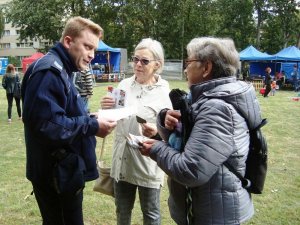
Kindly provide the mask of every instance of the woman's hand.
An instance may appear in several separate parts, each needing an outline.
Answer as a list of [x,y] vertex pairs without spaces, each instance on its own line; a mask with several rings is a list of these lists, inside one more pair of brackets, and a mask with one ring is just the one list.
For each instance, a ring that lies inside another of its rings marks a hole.
[[139,151],[140,151],[142,155],[147,156],[151,155],[150,154],[150,151],[152,147],[152,146],[158,141],[153,139],[149,139],[140,144]]
[[181,115],[180,111],[176,110],[168,110],[166,113],[165,122],[164,120],[165,127],[166,129],[171,130],[171,131],[175,129],[177,124],[178,123],[181,116]]
[[158,132],[156,127],[155,124],[149,123],[141,123],[142,131],[143,136],[150,137],[148,138],[154,137],[157,133]]
[[102,109],[109,109],[114,108],[116,103],[114,98],[109,96],[104,96],[106,97],[103,97],[100,103]]

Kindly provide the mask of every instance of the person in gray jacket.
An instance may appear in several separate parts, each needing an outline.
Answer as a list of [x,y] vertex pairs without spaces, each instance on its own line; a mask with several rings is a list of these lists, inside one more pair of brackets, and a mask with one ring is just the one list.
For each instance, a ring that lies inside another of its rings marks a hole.
[[[161,111],[158,116],[158,128],[161,136],[166,142],[149,139],[141,144],[140,151],[143,155],[149,156],[156,161],[159,167],[169,175],[168,185],[170,194],[168,202],[171,215],[176,224],[213,225],[237,225],[251,218],[254,213],[254,209],[250,193],[242,187],[241,181],[223,163],[228,162],[243,175],[245,174],[245,163],[249,149],[249,129],[257,127],[261,120],[261,114],[259,105],[253,85],[236,79],[235,75],[239,65],[239,55],[235,48],[234,43],[231,39],[225,39],[209,37],[192,39],[187,46],[188,57],[185,71],[190,92],[190,104],[189,111],[191,131],[184,147],[183,151],[179,151],[170,146],[167,141],[170,135],[181,119],[180,112],[166,109]],[[190,206],[186,204],[186,197],[190,197],[188,202]]]

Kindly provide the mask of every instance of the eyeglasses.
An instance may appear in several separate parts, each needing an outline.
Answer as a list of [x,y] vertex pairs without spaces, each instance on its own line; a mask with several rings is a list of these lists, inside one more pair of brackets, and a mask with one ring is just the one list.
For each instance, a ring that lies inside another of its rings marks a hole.
[[138,62],[141,62],[142,65],[147,65],[152,61],[157,61],[155,60],[151,60],[143,58],[141,58],[141,59],[135,56],[134,57],[133,55],[132,60],[136,65]]
[[187,59],[186,59],[184,63],[184,68],[185,68],[192,62],[200,62],[203,60],[197,59],[189,59],[191,60]]

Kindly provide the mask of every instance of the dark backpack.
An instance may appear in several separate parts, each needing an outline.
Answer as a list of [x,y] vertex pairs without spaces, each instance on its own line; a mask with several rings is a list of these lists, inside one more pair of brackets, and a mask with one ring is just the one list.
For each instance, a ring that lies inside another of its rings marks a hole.
[[249,151],[246,162],[246,169],[244,177],[236,171],[234,167],[227,162],[224,163],[225,166],[241,180],[243,188],[247,189],[251,193],[257,194],[261,194],[263,190],[264,185],[267,171],[267,155],[268,151],[267,142],[262,132],[261,128],[267,124],[267,119],[263,119],[259,125],[255,129],[249,130],[250,136],[250,142]]

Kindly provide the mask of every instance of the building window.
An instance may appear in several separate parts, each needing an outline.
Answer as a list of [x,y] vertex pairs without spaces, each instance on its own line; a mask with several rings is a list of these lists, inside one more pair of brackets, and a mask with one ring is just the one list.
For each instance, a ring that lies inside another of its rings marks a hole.
[[10,36],[10,30],[4,30],[4,36]]
[[9,23],[8,18],[4,18],[4,21],[6,24]]
[[0,48],[5,49],[9,49],[10,47],[10,43],[1,43],[0,46]]
[[16,30],[16,34],[19,35],[20,35],[20,30]]
[[29,48],[33,47],[33,42],[28,42],[24,43],[17,43],[17,48]]
[[49,41],[47,42],[44,41],[40,42],[39,46],[40,44],[40,48],[43,48],[48,47],[52,45]]

